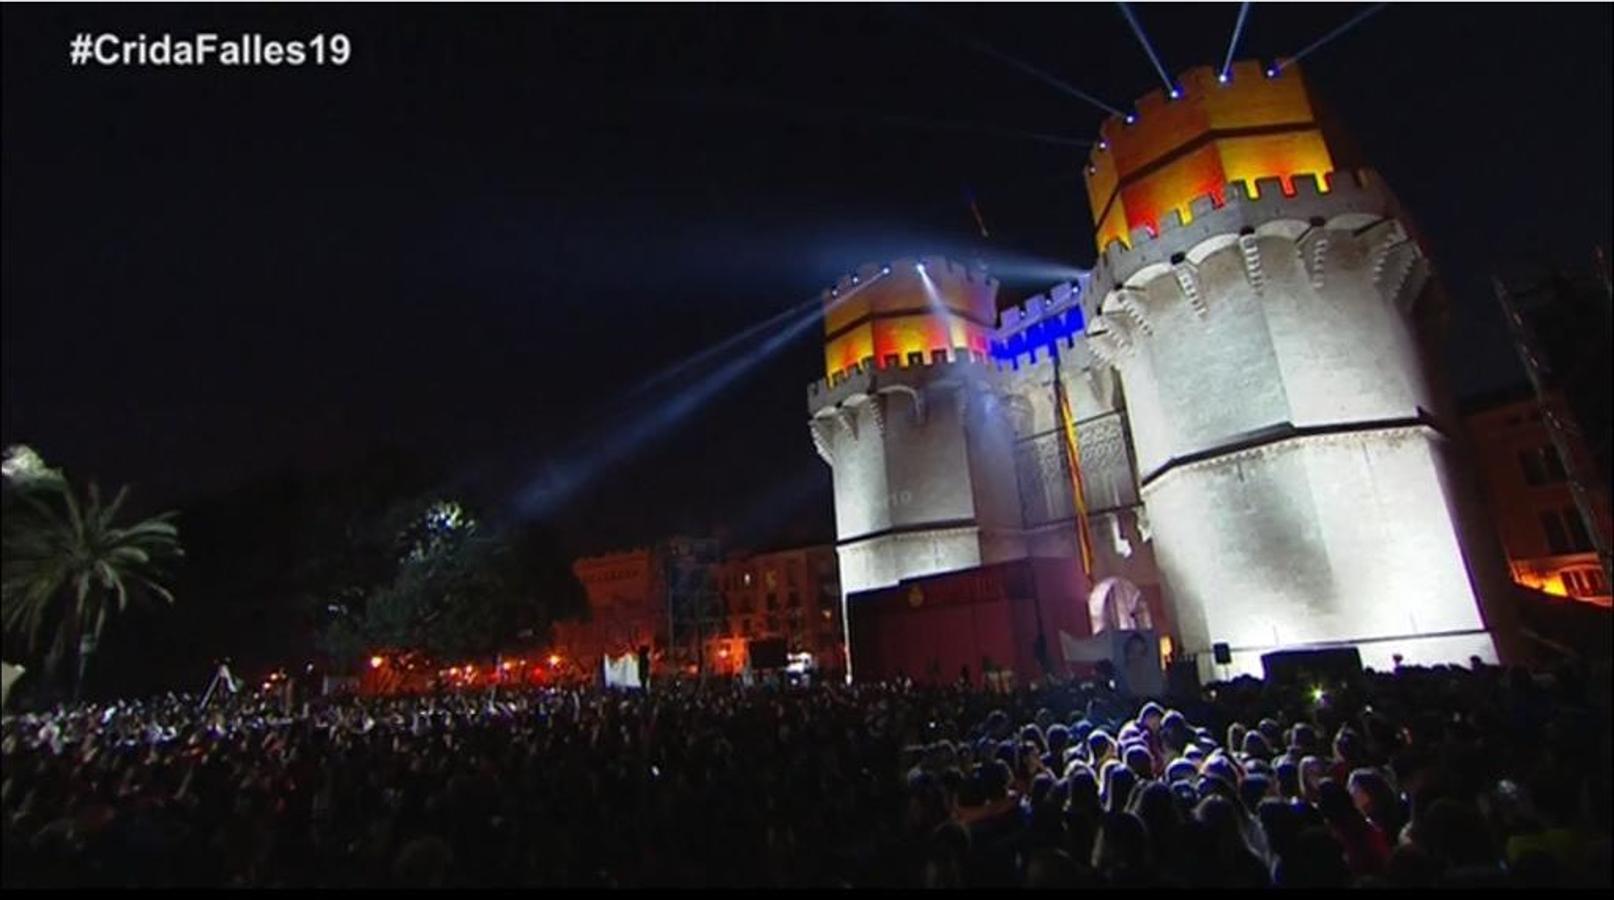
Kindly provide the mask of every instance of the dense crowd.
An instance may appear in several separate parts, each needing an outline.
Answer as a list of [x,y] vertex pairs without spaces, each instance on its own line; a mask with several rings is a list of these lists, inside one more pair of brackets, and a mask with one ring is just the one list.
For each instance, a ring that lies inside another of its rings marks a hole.
[[1278,686],[1248,678],[1212,686],[1188,703],[1127,700],[1100,684],[1049,684],[1008,692],[899,683],[798,688],[676,685],[635,694],[556,689],[384,699],[320,699],[294,704],[261,693],[212,699],[178,696],[6,716],[3,727],[4,884],[190,886],[781,886],[928,887],[1607,886],[1610,868],[1610,726],[1607,672],[1536,673],[1476,665],[1367,674],[1347,684]]

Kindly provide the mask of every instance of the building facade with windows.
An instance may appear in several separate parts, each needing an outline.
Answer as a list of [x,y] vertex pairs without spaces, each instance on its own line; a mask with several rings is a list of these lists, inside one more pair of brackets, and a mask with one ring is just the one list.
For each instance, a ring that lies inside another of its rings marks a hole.
[[810,654],[814,668],[824,673],[845,671],[844,641],[838,560],[833,546],[825,545],[721,556],[714,540],[674,537],[652,546],[577,559],[572,566],[588,595],[589,619],[556,623],[553,650],[581,675],[593,675],[602,658],[651,648],[651,675],[736,675],[747,669],[747,650],[751,641],[783,639],[790,655]]
[[639,548],[578,559],[573,564],[573,572],[585,588],[590,616],[585,620],[558,622],[554,627],[554,648],[568,668],[579,674],[593,675],[605,655],[617,656],[636,651],[641,647],[663,648],[668,631],[665,582],[657,548]]
[[[1614,602],[1610,586],[1595,549],[1591,530],[1573,496],[1568,467],[1557,451],[1537,399],[1528,395],[1482,403],[1464,420],[1477,454],[1483,493],[1515,582],[1551,594],[1607,606]],[[1611,527],[1609,498],[1606,483],[1588,486],[1593,515],[1600,517],[1605,534]],[[1574,440],[1571,451],[1581,456],[1582,471],[1596,471],[1589,446]]]
[[745,649],[752,640],[785,639],[788,654],[809,654],[817,670],[837,673],[845,669],[843,623],[840,610],[841,592],[837,555],[833,546],[821,545],[729,557],[716,567],[716,581],[725,616],[725,630],[716,638],[718,669],[736,673],[745,667]]

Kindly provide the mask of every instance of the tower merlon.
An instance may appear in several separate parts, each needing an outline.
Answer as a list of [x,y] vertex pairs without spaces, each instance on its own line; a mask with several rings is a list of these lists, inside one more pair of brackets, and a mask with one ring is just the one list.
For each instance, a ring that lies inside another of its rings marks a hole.
[[1194,199],[1195,215],[1186,223],[1175,209],[1162,217],[1160,230],[1155,234],[1144,228],[1134,229],[1131,246],[1118,240],[1106,246],[1096,265],[1088,294],[1087,311],[1107,294],[1146,267],[1171,264],[1173,256],[1186,253],[1188,248],[1221,234],[1251,234],[1280,222],[1291,222],[1300,228],[1348,222],[1353,231],[1367,222],[1396,216],[1398,209],[1395,199],[1372,170],[1331,171],[1322,184],[1307,174],[1293,177],[1291,193],[1285,193],[1279,178],[1262,178],[1255,181],[1253,197],[1242,182],[1228,182],[1223,189],[1222,202],[1218,204],[1212,194]]

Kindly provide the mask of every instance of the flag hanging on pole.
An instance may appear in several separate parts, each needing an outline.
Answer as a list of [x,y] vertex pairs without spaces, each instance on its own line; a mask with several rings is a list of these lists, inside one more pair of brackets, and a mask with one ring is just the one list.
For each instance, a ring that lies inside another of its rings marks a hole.
[[1062,431],[1064,436],[1068,468],[1073,490],[1073,501],[1083,574],[1090,578],[1092,574],[1092,550],[1084,488],[1080,467],[1080,449],[1078,435],[1071,404],[1058,367],[1056,349],[1055,356],[1055,389]]

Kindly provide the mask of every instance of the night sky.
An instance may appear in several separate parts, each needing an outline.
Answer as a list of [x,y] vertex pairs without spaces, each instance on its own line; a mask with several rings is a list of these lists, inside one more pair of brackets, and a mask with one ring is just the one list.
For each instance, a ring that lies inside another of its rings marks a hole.
[[[1090,139],[1103,113],[964,45],[971,35],[1123,108],[1159,81],[1114,4],[998,6],[185,7],[5,7],[3,17],[2,441],[27,442],[74,477],[133,483],[142,506],[183,504],[287,468],[318,471],[392,445],[442,462],[466,488],[497,499],[602,448],[666,395],[622,399],[623,391],[684,357],[813,294],[860,263],[911,254],[983,252],[987,259],[1087,267],[1095,254],[1080,174],[1086,150],[1013,132]],[[1394,5],[1305,59],[1306,74],[1420,222],[1454,302],[1449,352],[1459,393],[1473,395],[1521,380],[1487,285],[1492,265],[1536,261],[1584,267],[1610,236],[1610,5]],[[804,385],[823,374],[818,326],[578,492],[553,518],[576,551],[635,545],[674,530],[727,528],[740,545],[832,538],[829,474],[807,438]],[[259,32],[278,39],[345,32],[354,56],[346,68],[71,68],[66,45],[76,32]],[[1236,4],[1136,5],[1170,72],[1222,60]],[[1239,57],[1290,55],[1362,9],[1362,5],[1255,5]],[[1035,266],[1003,265],[1005,303],[1049,286]],[[963,197],[975,195],[993,238],[981,242]]]

